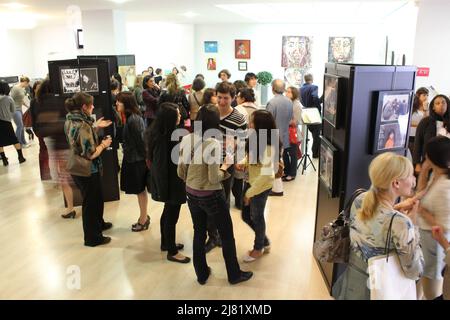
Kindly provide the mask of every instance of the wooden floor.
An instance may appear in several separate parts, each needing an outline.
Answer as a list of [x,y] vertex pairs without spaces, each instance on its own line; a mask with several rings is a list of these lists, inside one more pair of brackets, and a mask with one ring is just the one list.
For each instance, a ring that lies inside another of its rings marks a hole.
[[[42,183],[39,178],[38,157],[38,146],[36,141],[31,147],[23,151],[28,161],[19,167],[15,150],[10,147],[5,149],[10,161],[9,167],[0,167],[0,299],[284,299],[330,299],[328,292],[312,253],[317,181],[317,174],[310,167],[304,176],[299,175],[295,181],[285,184],[285,197],[269,198],[266,209],[267,231],[272,243],[272,251],[256,262],[249,264],[241,262],[246,250],[252,249],[253,235],[250,229],[241,219],[238,210],[231,209],[238,255],[242,269],[254,271],[254,277],[250,281],[234,286],[228,284],[221,249],[215,249],[206,256],[212,269],[212,275],[204,287],[197,283],[192,263],[185,265],[169,262],[159,250],[160,241],[159,220],[162,209],[161,204],[150,201],[149,208],[152,223],[149,230],[141,233],[132,233],[129,228],[138,218],[138,205],[136,197],[121,194],[121,200],[105,204],[105,220],[113,222],[115,228],[104,233],[113,239],[109,245],[93,248],[83,246],[81,208],[77,208],[78,217],[74,220],[64,220],[60,216],[63,210],[62,192],[49,183]],[[177,228],[177,241],[185,244],[184,254],[192,257],[193,226],[187,206],[183,206]],[[80,278],[80,288],[76,287]]]

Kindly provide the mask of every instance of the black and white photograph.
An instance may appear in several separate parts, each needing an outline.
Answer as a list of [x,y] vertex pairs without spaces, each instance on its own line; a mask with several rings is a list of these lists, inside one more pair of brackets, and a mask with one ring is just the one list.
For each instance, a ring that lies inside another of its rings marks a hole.
[[81,90],[82,92],[86,92],[95,93],[99,91],[98,82],[98,75],[97,68],[81,68],[80,70],[81,86]]
[[338,103],[339,77],[331,75],[325,74],[324,79],[324,119],[328,121],[333,127],[337,128],[338,107]]
[[80,92],[80,72],[78,68],[61,68],[61,75],[62,93],[65,94],[71,94],[75,93]]
[[323,137],[321,137],[320,154],[319,164],[320,170],[319,175],[320,179],[327,189],[331,196],[334,196],[336,190],[335,171],[335,161],[337,149],[333,147],[331,143]]
[[381,117],[381,121],[384,122],[394,121],[398,120],[400,116],[409,116],[409,106],[410,94],[392,94],[384,93],[383,96],[383,100],[382,104],[383,104]]

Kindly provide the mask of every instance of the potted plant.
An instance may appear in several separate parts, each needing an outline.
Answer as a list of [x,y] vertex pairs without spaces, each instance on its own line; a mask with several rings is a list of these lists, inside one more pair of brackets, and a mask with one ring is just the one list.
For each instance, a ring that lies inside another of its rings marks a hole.
[[262,71],[257,74],[257,80],[261,87],[261,104],[265,106],[267,104],[268,96],[268,85],[272,82],[273,78],[272,74],[266,71]]

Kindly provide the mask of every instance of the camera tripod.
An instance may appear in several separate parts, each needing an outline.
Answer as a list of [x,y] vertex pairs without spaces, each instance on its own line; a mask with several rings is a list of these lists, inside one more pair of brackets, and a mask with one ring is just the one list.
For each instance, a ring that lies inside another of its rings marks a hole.
[[306,133],[304,141],[305,141],[305,152],[302,156],[297,166],[297,168],[298,170],[301,165],[302,167],[302,175],[303,175],[308,166],[311,165],[313,168],[315,172],[316,170],[316,169],[311,158],[308,153],[308,149],[309,133],[308,126],[306,126]]

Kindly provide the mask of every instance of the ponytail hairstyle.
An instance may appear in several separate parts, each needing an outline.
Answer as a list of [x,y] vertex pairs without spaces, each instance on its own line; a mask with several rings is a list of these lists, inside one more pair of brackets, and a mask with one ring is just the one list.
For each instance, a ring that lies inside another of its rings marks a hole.
[[369,220],[373,218],[379,206],[390,206],[389,202],[389,198],[391,191],[392,182],[397,179],[403,179],[412,175],[414,171],[411,162],[406,157],[395,154],[396,153],[387,152],[376,157],[371,163],[369,167],[369,175],[372,185],[370,189],[366,194],[363,200],[361,209],[358,213],[358,217],[362,220]]
[[92,105],[93,103],[93,96],[90,95],[83,92],[80,92],[75,94],[72,98],[69,98],[65,100],[65,108],[66,108],[68,112],[78,111],[82,111],[83,104],[84,105]]
[[450,139],[444,136],[437,136],[429,140],[425,147],[425,153],[427,157],[432,163],[438,167],[443,169],[447,169],[447,175],[450,180]]

